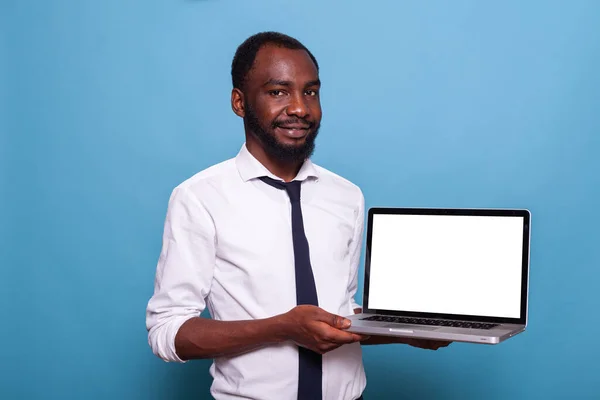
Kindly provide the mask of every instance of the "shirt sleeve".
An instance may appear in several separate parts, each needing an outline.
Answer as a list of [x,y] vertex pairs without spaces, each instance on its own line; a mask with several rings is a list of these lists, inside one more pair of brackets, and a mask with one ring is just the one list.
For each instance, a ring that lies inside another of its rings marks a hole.
[[146,311],[146,324],[149,344],[154,354],[166,361],[182,363],[175,350],[175,337],[182,324],[191,318],[199,316],[206,306],[205,300],[210,290],[215,264],[215,230],[213,221],[208,212],[198,199],[186,188],[178,187],[171,193],[164,228],[162,247],[157,266],[153,294],[148,303]]
[[350,302],[350,315],[354,314],[354,309],[363,307],[356,302],[355,298],[358,286],[358,275],[363,238],[365,210],[365,203],[362,191],[359,191],[360,195],[353,237],[349,248],[350,262],[350,276],[348,289]]

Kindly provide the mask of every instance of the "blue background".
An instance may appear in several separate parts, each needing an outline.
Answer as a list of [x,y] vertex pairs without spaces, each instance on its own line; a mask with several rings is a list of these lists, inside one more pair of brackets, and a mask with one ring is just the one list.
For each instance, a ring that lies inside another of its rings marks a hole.
[[0,399],[177,399],[208,398],[208,360],[179,365],[165,363],[154,357],[147,344],[144,314],[152,289],[168,196],[174,187],[193,173],[235,155],[243,142],[242,122],[230,111],[230,62],[236,47],[248,36],[260,30],[279,30],[299,38],[314,52],[322,67],[324,120],[314,160],[361,186],[369,206],[528,207],[533,213],[532,226],[530,327],[527,332],[498,346],[456,344],[434,353],[399,345],[364,348],[369,398],[412,399],[600,398],[598,323],[600,161],[600,1],[350,1],[338,2],[142,0],[64,1],[0,1],[0,127],[1,187]]

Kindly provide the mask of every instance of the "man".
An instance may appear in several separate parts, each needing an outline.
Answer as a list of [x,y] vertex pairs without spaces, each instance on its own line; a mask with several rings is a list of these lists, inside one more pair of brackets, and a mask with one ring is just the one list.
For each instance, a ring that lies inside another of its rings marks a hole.
[[[320,87],[317,61],[307,48],[293,38],[269,31],[252,36],[239,47],[233,60],[231,105],[235,114],[243,118],[246,141],[236,157],[202,171],[175,188],[169,202],[162,249],[157,268],[154,294],[147,307],[147,325],[150,345],[156,355],[167,361],[184,362],[191,359],[212,358],[211,374],[214,379],[211,392],[216,399],[360,399],[366,384],[360,342],[388,342],[383,338],[368,338],[347,332],[349,322],[344,316],[361,310],[354,300],[363,232],[364,198],[358,187],[310,161],[321,120]],[[434,349],[445,344],[413,341],[412,345]],[[213,319],[198,316],[207,306]]]

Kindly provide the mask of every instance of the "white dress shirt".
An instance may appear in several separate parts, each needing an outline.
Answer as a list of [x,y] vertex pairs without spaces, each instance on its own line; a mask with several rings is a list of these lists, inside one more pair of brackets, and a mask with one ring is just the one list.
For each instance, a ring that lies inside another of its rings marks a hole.
[[[207,307],[213,319],[225,321],[259,319],[270,317],[287,312],[296,306],[295,279],[291,224],[291,205],[286,191],[275,188],[256,178],[263,176],[278,179],[250,154],[244,144],[236,157],[211,167],[195,175],[175,188],[170,198],[164,230],[163,245],[157,266],[154,293],[147,306],[146,322],[149,333],[149,343],[154,353],[165,361],[183,362],[176,354],[174,342],[177,331],[186,320],[198,316]],[[344,316],[353,314],[354,308],[361,307],[354,301],[364,222],[364,199],[361,190],[350,182],[308,160],[303,165],[295,180],[301,180],[301,207],[320,307],[329,312]],[[298,354],[296,345],[288,342],[261,348],[243,355],[216,358],[210,368],[213,379],[211,394],[217,399],[296,399],[298,382]],[[357,399],[366,386],[360,343],[353,343],[327,353],[323,357],[323,399]]]

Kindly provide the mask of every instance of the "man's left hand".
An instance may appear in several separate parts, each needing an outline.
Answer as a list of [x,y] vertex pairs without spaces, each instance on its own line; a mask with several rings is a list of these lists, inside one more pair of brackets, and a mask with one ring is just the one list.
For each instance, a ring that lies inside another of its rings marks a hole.
[[441,348],[446,347],[453,342],[447,341],[443,341],[424,339],[417,338],[399,337],[376,335],[372,335],[366,340],[361,342],[361,344],[366,345],[396,344],[406,344],[418,348],[430,350],[437,350]]
[[405,343],[413,347],[430,350],[437,350],[440,348],[446,347],[453,342],[447,341],[443,341],[424,339],[404,338],[401,343]]

